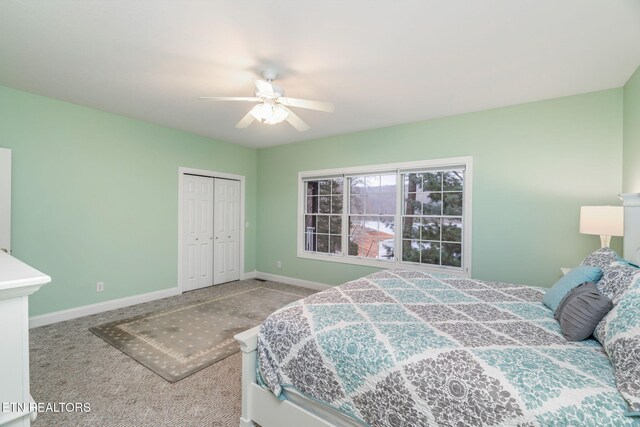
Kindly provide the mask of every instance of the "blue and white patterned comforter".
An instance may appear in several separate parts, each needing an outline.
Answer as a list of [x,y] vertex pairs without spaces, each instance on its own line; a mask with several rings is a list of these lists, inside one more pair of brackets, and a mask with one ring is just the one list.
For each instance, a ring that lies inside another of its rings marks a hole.
[[526,286],[474,280],[407,270],[387,270],[324,291],[289,305],[272,314],[260,328],[258,339],[258,374],[262,382],[279,397],[283,389],[292,388],[371,426],[484,425],[533,426],[638,426],[640,419],[623,416],[627,405],[616,388],[611,364],[598,341],[568,342],[563,338],[551,311],[541,303],[545,290]]

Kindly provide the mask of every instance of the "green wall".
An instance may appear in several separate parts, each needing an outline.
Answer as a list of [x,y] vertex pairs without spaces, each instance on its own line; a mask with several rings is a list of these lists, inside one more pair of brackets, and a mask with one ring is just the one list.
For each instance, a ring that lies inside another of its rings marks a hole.
[[[257,155],[255,150],[31,94],[0,86],[0,147],[12,148],[13,164],[12,243],[14,255],[51,276],[54,281],[32,296],[30,304],[31,315],[36,315],[177,286],[178,184],[178,167],[183,166],[246,175],[246,219],[251,225],[245,237],[245,271],[255,270],[256,179]],[[105,292],[96,293],[97,281],[105,281]]]
[[[308,170],[470,155],[474,157],[473,234],[473,277],[549,286],[559,277],[559,267],[573,265],[599,245],[598,237],[578,234],[579,205],[616,203],[622,185],[623,111],[624,115],[625,191],[639,191],[638,161],[640,78],[638,70],[625,88],[611,90],[274,147],[258,151],[0,86],[0,146],[13,149],[13,177],[12,234],[14,255],[52,276],[54,280],[31,298],[32,316],[177,286],[177,168],[183,166],[246,175],[246,219],[251,225],[246,234],[245,270],[271,273],[334,285],[376,270],[371,268],[296,258],[297,172]],[[105,281],[105,292],[95,293],[95,283]],[[614,238],[613,247],[620,249],[620,238]]]
[[[559,267],[575,265],[587,254],[599,247],[599,237],[582,235],[578,233],[579,206],[587,204],[620,204],[616,196],[621,188],[623,93],[621,88],[599,92],[338,136],[258,150],[258,199],[257,270],[330,284],[337,284],[371,272],[375,269],[343,264],[296,258],[297,172],[307,170],[472,155],[474,160],[473,195],[473,277],[549,287],[559,278]],[[614,238],[613,247],[620,249],[620,238]],[[282,261],[282,269],[275,268],[278,260]]]
[[623,192],[628,193],[640,193],[640,67],[638,67],[624,88],[624,150],[623,179]]

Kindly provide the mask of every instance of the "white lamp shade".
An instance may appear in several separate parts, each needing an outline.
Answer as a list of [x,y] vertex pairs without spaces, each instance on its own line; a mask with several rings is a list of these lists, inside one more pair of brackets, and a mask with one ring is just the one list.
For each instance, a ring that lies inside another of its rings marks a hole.
[[580,233],[585,234],[605,236],[623,236],[624,222],[623,206],[582,206],[580,213]]

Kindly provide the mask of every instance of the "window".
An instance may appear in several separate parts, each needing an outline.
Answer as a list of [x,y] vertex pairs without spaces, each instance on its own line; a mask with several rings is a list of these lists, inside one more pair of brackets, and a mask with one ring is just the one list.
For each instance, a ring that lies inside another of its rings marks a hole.
[[396,199],[396,174],[380,175],[356,176],[348,177],[349,187],[349,204],[348,221],[349,225],[348,246],[348,256],[352,256],[377,259],[394,260]]
[[471,177],[472,158],[459,158],[321,171],[303,172],[299,174],[301,204],[298,241],[298,256],[308,258],[383,267],[406,264],[432,269],[451,270],[470,275]]
[[309,252],[330,253],[342,253],[342,224],[343,202],[343,178],[335,178],[333,179],[311,180],[305,182],[306,191],[305,214],[305,250]]
[[402,239],[402,261],[433,265],[457,267],[462,267],[463,194],[464,178],[464,169],[402,174],[404,186],[403,190]]

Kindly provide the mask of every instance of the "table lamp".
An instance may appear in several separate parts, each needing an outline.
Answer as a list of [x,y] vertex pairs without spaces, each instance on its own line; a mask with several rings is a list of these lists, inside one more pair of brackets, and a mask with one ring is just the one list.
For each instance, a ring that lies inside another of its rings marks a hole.
[[609,247],[611,236],[623,236],[624,223],[623,218],[623,206],[582,206],[580,213],[580,233],[600,236],[602,248]]

